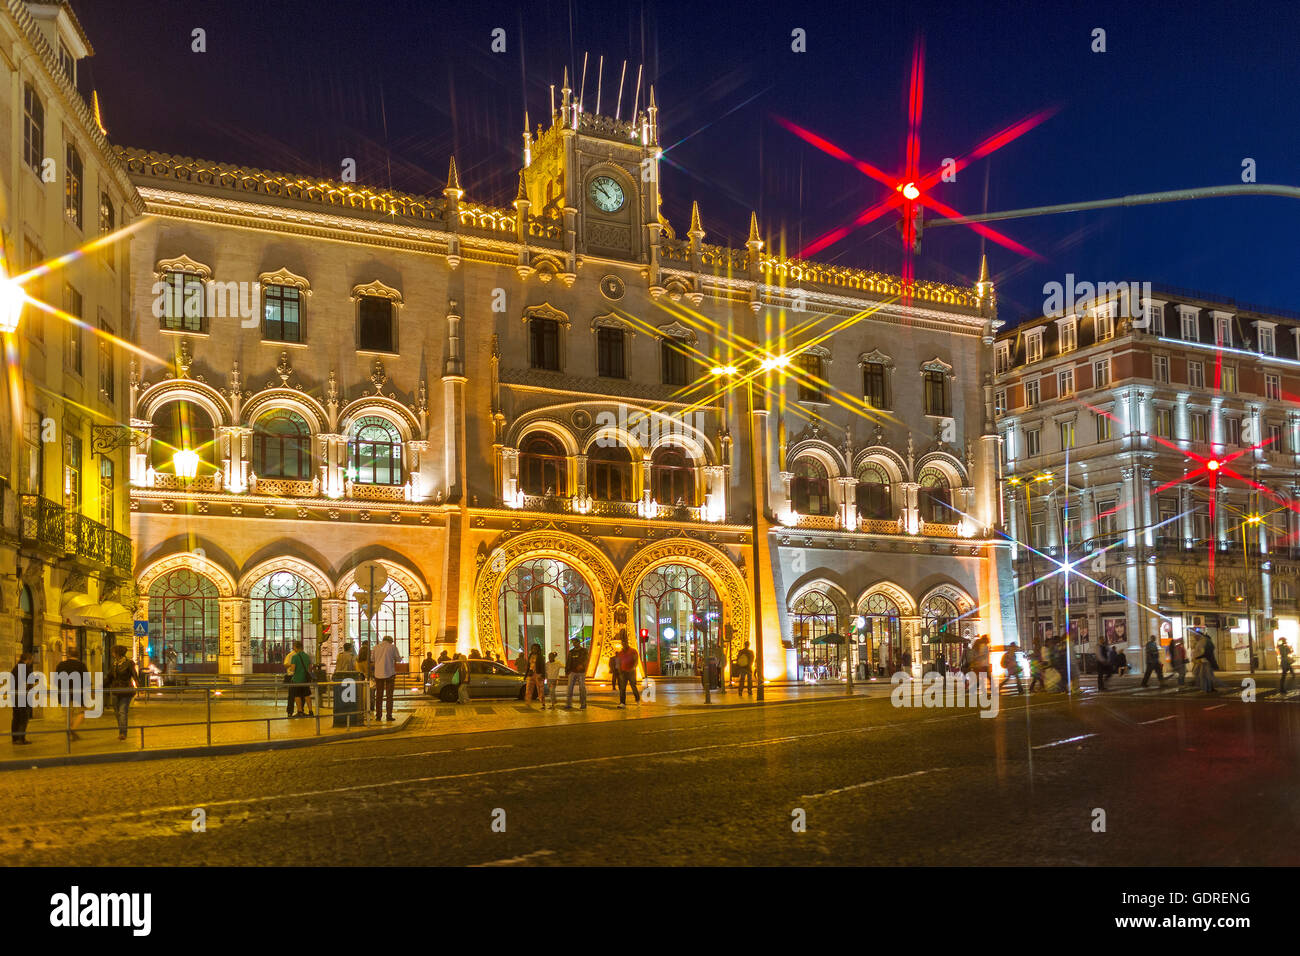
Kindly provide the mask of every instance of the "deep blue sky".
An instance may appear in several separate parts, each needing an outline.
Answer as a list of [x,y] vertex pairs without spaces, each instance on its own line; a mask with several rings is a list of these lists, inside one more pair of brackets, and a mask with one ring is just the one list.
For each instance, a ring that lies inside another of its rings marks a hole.
[[[884,194],[880,185],[795,138],[771,119],[782,114],[883,169],[902,164],[908,73],[913,37],[925,35],[926,77],[920,160],[927,169],[1038,108],[1060,107],[1053,118],[940,188],[939,198],[968,213],[1240,181],[1242,158],[1255,158],[1260,182],[1300,184],[1300,5],[1293,2],[933,3],[608,2],[535,0],[526,3],[326,0],[72,0],[98,52],[82,75],[98,89],[113,142],[242,164],[337,178],[342,157],[356,157],[360,181],[417,193],[439,190],[453,150],[470,198],[504,205],[513,197],[525,99],[535,127],[547,113],[548,87],[591,50],[587,103],[594,107],[595,56],[605,53],[607,103],[623,58],[642,63],[656,87],[663,145],[671,145],[662,185],[666,216],[684,233],[692,200],[700,200],[707,241],[741,243],[754,207],[768,236],[785,231],[791,250],[853,217]],[[1283,308],[1300,309],[1295,284],[1300,257],[1300,201],[1279,198],[1213,200],[1007,222],[998,227],[1047,258],[1035,263],[989,244],[1004,320],[1039,311],[1047,281],[1144,279]],[[983,241],[964,226],[927,230],[916,266],[919,278],[972,282]],[[887,217],[817,255],[817,259],[898,272],[902,248]],[[490,32],[500,25],[509,33],[507,54],[489,52]],[[1090,52],[1092,28],[1106,29],[1108,53]],[[207,53],[189,52],[194,27],[207,30]],[[808,53],[790,52],[794,27],[807,30]]]

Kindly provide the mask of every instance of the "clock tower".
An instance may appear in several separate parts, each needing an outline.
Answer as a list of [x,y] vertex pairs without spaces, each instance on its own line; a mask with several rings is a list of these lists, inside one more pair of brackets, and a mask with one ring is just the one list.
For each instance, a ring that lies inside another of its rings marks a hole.
[[566,68],[558,106],[553,100],[550,127],[524,133],[524,159],[519,198],[527,201],[532,215],[543,220],[543,230],[559,229],[567,261],[564,271],[573,274],[582,258],[598,258],[645,264],[655,261],[660,229],[658,183],[660,150],[658,141],[657,112],[652,86],[645,109],[634,108],[627,118],[588,112],[570,87]]

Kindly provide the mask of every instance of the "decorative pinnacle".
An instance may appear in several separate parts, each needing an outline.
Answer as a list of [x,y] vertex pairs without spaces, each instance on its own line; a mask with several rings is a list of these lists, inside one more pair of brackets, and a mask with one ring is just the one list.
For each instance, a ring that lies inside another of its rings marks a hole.
[[688,234],[693,236],[698,234],[701,238],[705,235],[701,225],[698,201],[694,201],[692,208],[691,221]]
[[516,207],[522,202],[528,202],[528,195],[523,172],[521,171],[518,178],[518,187],[515,201]]
[[651,83],[649,93],[649,102],[648,109],[651,111],[656,111],[657,109],[653,83],[652,85]]
[[991,294],[993,288],[993,284],[989,277],[987,257],[985,253],[981,258],[979,277],[975,286],[976,292],[981,299]]
[[447,180],[447,185],[443,192],[446,194],[455,193],[458,200],[464,193],[460,183],[455,159],[453,154],[450,160],[449,169]]
[[761,249],[763,244],[759,234],[756,212],[752,211],[748,237],[746,245],[751,247]]

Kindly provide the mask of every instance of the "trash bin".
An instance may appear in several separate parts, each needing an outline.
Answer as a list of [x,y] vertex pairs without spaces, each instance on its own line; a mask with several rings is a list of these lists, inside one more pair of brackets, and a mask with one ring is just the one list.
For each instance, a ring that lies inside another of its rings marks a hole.
[[362,725],[364,716],[365,677],[360,671],[337,671],[333,676],[333,727],[353,727]]

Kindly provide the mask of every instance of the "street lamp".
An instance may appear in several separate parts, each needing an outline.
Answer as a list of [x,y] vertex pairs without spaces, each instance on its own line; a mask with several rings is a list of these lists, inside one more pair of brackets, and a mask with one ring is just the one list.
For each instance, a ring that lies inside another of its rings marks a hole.
[[[753,506],[752,531],[752,575],[753,593],[752,612],[754,616],[756,671],[756,700],[761,702],[765,699],[763,669],[764,655],[760,576],[761,562],[760,534],[760,514],[762,506],[758,472],[758,444],[754,410],[753,375],[746,375],[745,379],[747,400],[747,411],[751,460],[751,494]],[[764,371],[785,367],[790,360],[784,355],[764,359],[761,366]],[[716,377],[733,377],[740,372],[737,366],[714,366],[709,372]]]
[[21,285],[12,278],[4,277],[0,279],[0,333],[9,334],[16,332],[27,297]]
[[174,471],[177,476],[187,481],[192,480],[197,476],[200,460],[199,455],[191,449],[183,448],[177,450],[173,456]]
[[[1250,599],[1253,591],[1250,568],[1249,554],[1246,541],[1246,526],[1251,525],[1257,527],[1263,523],[1263,516],[1257,513],[1252,513],[1245,518],[1241,524],[1243,552],[1243,559],[1245,566],[1246,596],[1245,600],[1247,621],[1248,649],[1250,664],[1250,673],[1255,673],[1254,626],[1254,616],[1253,603]],[[1261,567],[1261,573],[1265,570]]]

